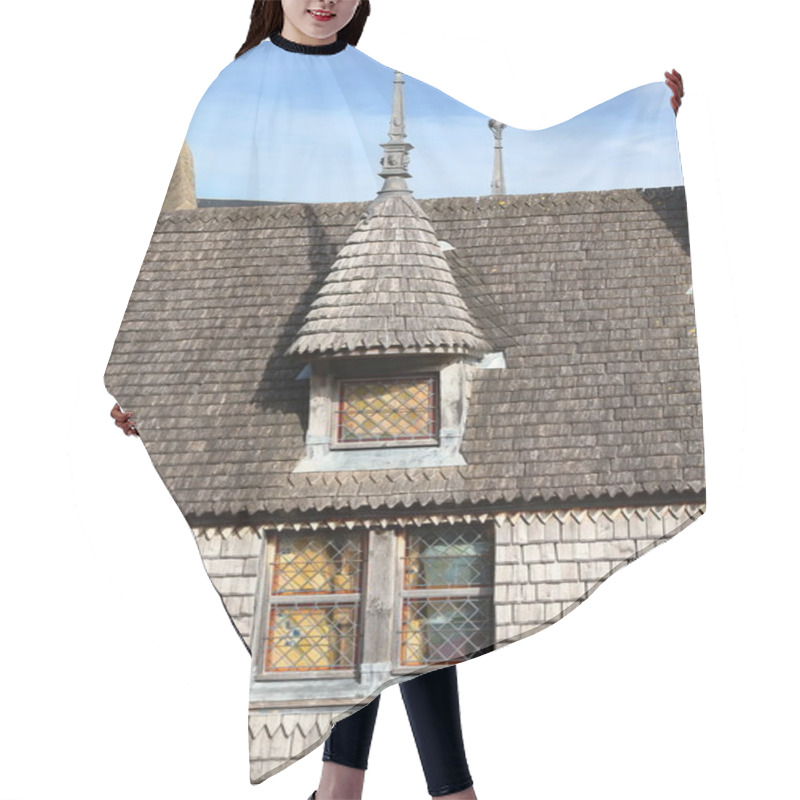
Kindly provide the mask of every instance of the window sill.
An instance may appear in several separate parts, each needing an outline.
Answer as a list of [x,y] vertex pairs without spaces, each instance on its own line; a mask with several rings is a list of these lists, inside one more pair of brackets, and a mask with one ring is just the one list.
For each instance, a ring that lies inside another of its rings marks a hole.
[[372,470],[456,466],[466,466],[466,461],[458,451],[445,446],[433,447],[429,446],[408,446],[391,448],[330,450],[326,447],[319,447],[324,451],[305,456],[297,465],[293,471],[297,473],[314,472]]

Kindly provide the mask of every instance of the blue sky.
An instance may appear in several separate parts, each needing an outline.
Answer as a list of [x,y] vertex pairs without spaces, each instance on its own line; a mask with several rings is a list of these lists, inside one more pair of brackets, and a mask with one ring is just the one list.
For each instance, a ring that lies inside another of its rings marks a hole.
[[[199,103],[186,137],[195,158],[198,197],[207,198],[299,202],[363,201],[372,198],[383,182],[378,174],[382,143],[388,138],[394,71],[351,47],[338,54],[326,56],[290,53],[266,41],[224,69]],[[553,192],[681,185],[682,179],[674,119],[666,86],[658,82],[634,89],[559,125],[533,132],[507,126],[503,134],[506,187],[508,194]],[[490,194],[494,141],[486,116],[433,87],[405,75],[406,140],[412,144],[409,185],[416,197],[475,196]]]

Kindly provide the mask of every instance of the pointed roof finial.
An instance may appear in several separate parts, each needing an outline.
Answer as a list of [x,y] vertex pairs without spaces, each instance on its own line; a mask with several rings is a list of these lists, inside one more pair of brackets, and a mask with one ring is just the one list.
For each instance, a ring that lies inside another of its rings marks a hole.
[[381,170],[378,174],[384,178],[384,184],[378,194],[383,195],[389,193],[411,193],[405,179],[411,177],[408,168],[410,158],[408,153],[414,147],[405,141],[406,137],[403,95],[403,76],[399,71],[395,71],[394,77],[393,101],[389,137],[389,141],[382,144],[384,154],[381,160]]
[[303,323],[287,351],[290,355],[321,357],[405,354],[485,354],[492,348],[476,323],[462,296],[429,218],[413,196],[407,185],[410,144],[406,142],[401,73],[395,72],[391,125],[381,164],[384,184],[341,249],[309,309]]

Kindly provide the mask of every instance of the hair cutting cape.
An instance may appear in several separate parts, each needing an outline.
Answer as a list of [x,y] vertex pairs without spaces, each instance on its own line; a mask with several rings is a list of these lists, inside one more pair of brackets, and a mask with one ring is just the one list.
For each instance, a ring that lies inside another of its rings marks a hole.
[[142,442],[196,537],[208,574],[252,657],[249,719],[251,780],[258,783],[319,746],[335,721],[360,708],[389,684],[505,646],[558,622],[615,571],[671,537],[702,513],[705,502],[699,382],[685,201],[669,90],[661,82],[639,87],[554,128],[526,132],[490,119],[428,85],[393,71],[346,44],[305,48],[273,36],[223,69],[196,110],[106,373],[107,388],[136,419]]

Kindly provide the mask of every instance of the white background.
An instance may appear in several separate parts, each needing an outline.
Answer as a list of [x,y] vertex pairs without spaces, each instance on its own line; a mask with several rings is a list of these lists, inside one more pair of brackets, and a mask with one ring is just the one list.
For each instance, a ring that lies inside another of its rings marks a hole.
[[[797,132],[788,55],[796,43],[778,2],[607,2],[555,4],[467,0],[377,0],[361,46],[367,53],[512,124],[533,128],[557,122],[676,67],[684,73],[687,91],[679,131],[688,199],[703,384],[708,475],[708,514],[672,541],[619,573],[555,628],[458,668],[469,760],[480,800],[504,798],[769,798],[797,798],[797,543],[796,486],[797,202]],[[4,515],[0,559],[0,800],[169,798],[305,800],[318,781],[320,751],[257,787],[249,786],[246,719],[249,661],[203,569],[191,535],[139,443],[113,428],[103,372],[192,111],[208,84],[231,58],[245,36],[251,0],[115,3],[81,0],[7,5],[3,13],[3,290],[2,294]],[[384,692],[364,798],[425,798],[425,786],[397,687]]]

